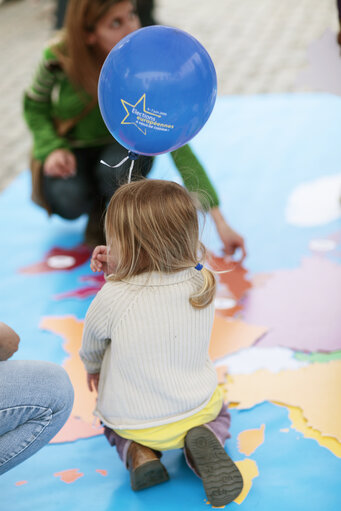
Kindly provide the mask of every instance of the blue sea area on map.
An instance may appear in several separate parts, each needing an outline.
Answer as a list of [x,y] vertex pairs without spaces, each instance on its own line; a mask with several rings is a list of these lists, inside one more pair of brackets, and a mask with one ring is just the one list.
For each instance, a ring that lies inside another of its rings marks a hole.
[[[288,197],[298,185],[340,173],[341,145],[333,142],[339,139],[339,121],[341,114],[341,97],[322,94],[288,94],[249,96],[220,97],[209,121],[190,144],[203,164],[216,187],[225,217],[233,227],[245,237],[248,253],[245,265],[252,273],[299,267],[302,256],[310,256],[309,243],[310,239],[326,237],[340,228],[340,221],[336,220],[323,225],[304,228],[287,224],[285,214]],[[152,176],[178,180],[179,176],[168,154],[157,158]],[[217,252],[222,248],[212,223],[208,220],[203,240],[208,246]]]
[[[245,264],[250,276],[257,273],[300,267],[302,258],[312,256],[308,246],[311,239],[327,237],[341,228],[336,220],[316,227],[302,228],[287,224],[285,214],[288,196],[300,184],[340,173],[341,145],[336,143],[340,137],[341,99],[324,94],[294,94],[219,98],[211,118],[191,144],[216,186],[225,217],[246,239],[248,254]],[[0,508],[4,511],[84,511],[90,509],[98,511],[171,511],[209,510],[200,480],[189,470],[180,451],[167,452],[163,457],[171,478],[170,482],[140,493],[131,492],[128,473],[103,436],[57,445],[50,445],[0,478]],[[20,269],[41,262],[52,247],[72,248],[82,242],[86,217],[73,221],[65,221],[54,216],[50,218],[30,201],[29,172],[23,172],[0,196],[0,230],[1,234],[0,301],[1,320],[12,326],[21,335],[21,346],[14,358],[48,360],[63,364],[67,355],[58,336],[38,328],[42,318],[73,316],[82,321],[93,297],[57,299],[57,295],[88,286],[81,278],[90,275],[89,261],[71,271],[28,274],[20,273]],[[246,458],[238,451],[237,436],[242,431],[265,425],[265,441],[250,457],[257,464],[259,476],[254,478],[249,493],[241,505],[231,503],[228,510],[259,511],[338,511],[341,507],[341,460],[327,449],[291,428],[287,408],[264,403],[246,411],[232,410],[232,439],[226,443],[226,449],[234,460],[242,460]],[[157,158],[151,177],[180,179],[168,154]],[[212,223],[208,218],[203,237],[209,249],[219,253],[221,245]],[[76,468],[84,475],[69,485],[53,474]],[[95,469],[107,470],[108,476],[101,475]],[[19,481],[28,481],[20,487],[14,484]]]
[[[36,509],[47,509],[51,511],[82,511],[95,505],[97,511],[114,511],[122,509],[129,511],[146,511],[151,509],[187,511],[191,509],[207,509],[201,482],[188,468],[180,450],[166,452],[162,460],[170,474],[170,482],[135,494],[130,488],[128,473],[119,459],[114,449],[110,447],[104,437],[100,436],[67,444],[50,445],[35,456],[2,477],[0,481],[0,489],[6,496],[6,511],[31,511],[33,501]],[[287,409],[267,402],[246,411],[232,410],[232,438],[226,442],[226,450],[235,462],[246,458],[237,449],[237,437],[239,432],[265,425],[265,440],[250,457],[257,464],[259,476],[254,478],[249,494],[241,505],[232,502],[228,507],[231,511],[238,509],[245,511],[319,511],[323,510],[336,511],[341,507],[340,482],[340,460],[326,449],[292,429],[287,432],[279,431],[290,427]],[[77,469],[84,475],[72,483],[66,484],[53,474],[69,469]],[[107,477],[97,473],[96,469],[107,470]],[[26,480],[27,484],[17,487],[14,482]]]

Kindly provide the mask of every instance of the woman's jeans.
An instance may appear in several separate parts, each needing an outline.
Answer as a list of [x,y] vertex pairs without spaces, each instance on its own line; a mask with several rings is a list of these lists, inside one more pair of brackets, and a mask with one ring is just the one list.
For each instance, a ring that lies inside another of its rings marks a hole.
[[70,414],[72,409],[74,396],[73,388],[66,372],[63,368],[53,363],[40,361],[23,361],[9,360],[0,362],[0,475],[27,459],[49,442],[63,426]]
[[[91,214],[98,210],[102,213],[113,194],[121,185],[127,182],[131,160],[127,161],[115,169],[103,165],[99,160],[103,160],[110,165],[115,165],[127,156],[128,151],[116,142],[106,146],[74,149],[73,153],[76,159],[76,174],[66,179],[47,176],[43,175],[43,189],[44,197],[52,212],[66,219],[73,220],[84,214]],[[134,163],[132,181],[148,175],[153,163],[153,157],[140,156]]]

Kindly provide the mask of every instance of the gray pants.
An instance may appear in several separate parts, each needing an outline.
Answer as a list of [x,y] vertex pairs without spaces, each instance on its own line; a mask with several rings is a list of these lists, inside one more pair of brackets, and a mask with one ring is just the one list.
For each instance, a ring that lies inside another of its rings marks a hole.
[[[219,413],[215,420],[203,425],[212,431],[221,444],[223,447],[226,440],[231,436],[229,432],[230,422],[230,415],[225,404],[224,403]],[[124,439],[111,429],[107,427],[104,427],[104,433],[111,446],[115,445],[120,458],[126,466],[126,458],[129,446],[131,445],[131,440]],[[187,457],[186,449],[184,449],[185,458],[188,465],[197,475],[199,475],[195,469],[188,456]]]

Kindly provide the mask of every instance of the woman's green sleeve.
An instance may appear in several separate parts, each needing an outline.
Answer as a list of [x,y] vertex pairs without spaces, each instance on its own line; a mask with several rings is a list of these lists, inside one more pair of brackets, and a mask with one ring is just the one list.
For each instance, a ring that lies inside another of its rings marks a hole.
[[185,187],[190,191],[194,191],[199,192],[199,197],[204,208],[206,210],[210,209],[219,205],[219,199],[215,190],[205,170],[191,149],[189,145],[185,145],[175,151],[171,152],[171,156],[184,182]]
[[23,111],[25,120],[32,133],[34,141],[33,156],[39,160],[44,160],[53,150],[62,148],[67,149],[69,148],[67,141],[56,133],[51,114],[51,100],[52,90],[55,84],[56,76],[53,70],[53,64],[58,63],[49,49],[45,49],[43,58],[38,67],[30,87],[24,92]]

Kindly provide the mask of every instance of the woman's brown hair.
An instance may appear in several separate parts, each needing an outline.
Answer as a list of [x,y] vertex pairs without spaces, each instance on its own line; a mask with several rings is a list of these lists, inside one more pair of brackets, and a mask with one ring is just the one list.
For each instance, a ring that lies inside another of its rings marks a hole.
[[[109,252],[115,244],[118,252],[117,265],[114,274],[110,275],[107,279],[117,281],[147,272],[155,271],[169,273],[195,267],[199,260],[203,260],[206,253],[205,248],[199,239],[198,209],[200,209],[199,201],[185,189],[181,186],[173,182],[161,180],[140,180],[122,186],[116,191],[111,200],[108,207],[105,220],[105,228]],[[215,288],[215,279],[213,273],[206,268],[202,268],[203,283],[196,293],[190,297],[190,304],[196,308],[203,308],[210,304],[214,298]]]
[[89,34],[94,30],[96,24],[109,10],[113,6],[123,1],[129,1],[134,5],[133,0],[69,0],[63,29],[60,42],[55,45],[53,49],[57,56],[63,68],[75,86],[82,88],[93,97],[97,97],[97,87],[100,70],[103,63],[99,61],[94,52],[93,48],[87,43]]

